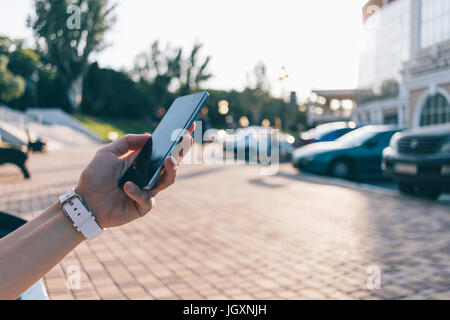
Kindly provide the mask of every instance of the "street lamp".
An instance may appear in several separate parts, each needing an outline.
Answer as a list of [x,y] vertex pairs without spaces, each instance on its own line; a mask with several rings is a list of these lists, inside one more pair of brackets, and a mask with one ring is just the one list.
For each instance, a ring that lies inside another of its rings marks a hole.
[[226,115],[229,111],[229,104],[227,100],[220,100],[218,103],[218,112],[222,115]]
[[242,116],[239,120],[239,125],[242,127],[247,127],[249,125],[249,121],[247,117],[246,116]]
[[268,119],[264,119],[261,124],[262,124],[263,127],[270,127],[270,120]]
[[287,80],[289,76],[287,72],[287,70],[285,66],[282,66],[281,68],[281,72],[279,77],[278,80],[280,82],[281,86],[281,91],[282,89],[281,96],[284,100],[285,97],[286,89],[285,87],[286,81]]

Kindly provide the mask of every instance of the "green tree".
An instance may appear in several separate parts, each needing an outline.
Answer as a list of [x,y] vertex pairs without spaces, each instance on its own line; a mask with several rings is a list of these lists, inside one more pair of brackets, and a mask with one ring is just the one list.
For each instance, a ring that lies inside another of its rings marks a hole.
[[40,65],[40,58],[38,54],[34,50],[30,49],[25,49],[20,47],[10,53],[9,58],[9,63],[8,67],[13,73],[21,76],[27,79],[31,79],[33,75],[38,72]]
[[86,114],[125,118],[141,118],[150,115],[152,111],[150,104],[149,97],[140,85],[135,83],[125,72],[121,72],[110,69],[99,68],[98,63],[93,63],[90,67],[84,81],[83,98],[81,106],[81,111]]
[[260,62],[254,67],[253,72],[247,75],[247,79],[248,85],[242,93],[242,103],[247,106],[250,110],[251,114],[251,120],[254,125],[259,125],[261,121],[261,115],[264,104],[270,98],[269,87],[269,83],[267,79],[266,70],[266,65],[262,62]]
[[37,93],[37,83],[39,80],[39,75],[41,72],[41,66],[39,54],[33,50],[24,48],[21,45],[9,54],[9,62],[8,67],[14,74],[19,75],[25,80],[25,92],[20,98],[14,99],[9,103],[10,106],[17,109],[24,110],[30,107],[34,107],[38,106]]
[[13,45],[14,45],[14,41],[12,40],[8,37],[4,36],[0,36],[0,54],[5,55],[9,55],[10,52]]
[[173,92],[182,95],[198,89],[202,83],[209,79],[212,75],[206,70],[212,57],[208,56],[204,59],[199,55],[203,45],[199,43],[195,43],[187,58],[183,54],[183,49],[179,47],[172,47],[168,44],[165,49],[161,49],[160,42],[157,40],[153,42],[149,51],[142,53],[136,57],[134,68],[132,73],[135,80],[147,88],[152,97],[154,106],[166,106],[173,99]]
[[381,87],[381,96],[382,98],[386,98],[397,97],[399,93],[399,83],[394,79],[390,79],[383,81]]
[[201,84],[211,78],[212,74],[207,71],[207,68],[211,60],[211,56],[201,59],[200,55],[200,51],[203,46],[203,43],[196,42],[193,46],[189,55],[188,59],[184,60],[184,64],[182,68],[183,72],[180,78],[180,94],[186,94],[190,92],[199,88]]
[[9,60],[7,56],[3,55],[0,55],[0,100],[5,101],[3,102],[8,102],[15,98],[19,98],[23,94],[25,90],[25,83],[23,78],[19,76],[15,75],[7,68]]
[[169,89],[174,85],[178,85],[175,82],[180,80],[182,69],[182,48],[173,48],[168,45],[165,50],[161,50],[159,41],[155,40],[151,45],[150,51],[139,54],[136,58],[134,68],[132,74],[137,81],[147,90],[152,101],[151,102],[155,107],[162,106],[167,106],[173,96]]
[[111,27],[115,20],[113,13],[115,6],[108,5],[108,0],[34,0],[35,15],[28,17],[28,25],[33,29],[38,49],[44,54],[44,60],[57,68],[58,76],[63,86],[71,109],[76,111],[81,101],[82,85],[83,77],[89,66],[89,58],[92,53],[105,48],[104,33]]

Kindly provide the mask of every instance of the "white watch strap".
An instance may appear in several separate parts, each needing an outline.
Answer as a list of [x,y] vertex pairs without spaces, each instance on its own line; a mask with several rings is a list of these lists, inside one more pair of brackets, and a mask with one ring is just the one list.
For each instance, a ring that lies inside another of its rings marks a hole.
[[81,200],[81,196],[75,193],[74,189],[71,190],[60,196],[59,198],[61,205],[61,207],[64,212],[72,221],[75,228],[80,232],[89,240],[93,239],[100,234],[103,230],[98,224],[95,219],[95,216],[88,209]]

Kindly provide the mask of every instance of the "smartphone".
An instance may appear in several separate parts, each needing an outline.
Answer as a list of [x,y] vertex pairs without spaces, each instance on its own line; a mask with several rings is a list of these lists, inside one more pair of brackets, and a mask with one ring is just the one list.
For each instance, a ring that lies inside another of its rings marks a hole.
[[177,98],[171,105],[145,145],[139,152],[139,154],[123,176],[119,181],[119,186],[122,187],[127,181],[131,181],[142,189],[151,189],[157,180],[162,171],[163,165],[166,158],[171,155],[176,145],[191,126],[209,95],[206,91],[201,92]]

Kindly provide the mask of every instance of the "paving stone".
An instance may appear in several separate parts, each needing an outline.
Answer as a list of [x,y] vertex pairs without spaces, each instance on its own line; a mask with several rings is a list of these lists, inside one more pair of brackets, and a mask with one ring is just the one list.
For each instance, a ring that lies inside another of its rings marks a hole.
[[[301,176],[288,164],[282,164],[276,176],[261,176],[259,166],[181,165],[176,185],[158,195],[157,204],[152,213],[125,226],[108,230],[93,242],[84,242],[65,258],[44,277],[50,299],[369,299],[450,299],[450,217],[448,204],[341,187]],[[90,146],[50,152],[44,155],[31,154],[28,165],[33,178],[24,181],[18,170],[10,166],[0,166],[0,210],[17,214],[29,219],[57,201],[57,197],[76,184],[79,174],[97,149]],[[67,270],[71,265],[79,266],[81,273],[81,290],[67,289]],[[368,290],[367,284],[373,274],[373,267],[381,272],[381,290]]]

